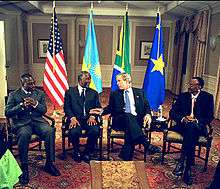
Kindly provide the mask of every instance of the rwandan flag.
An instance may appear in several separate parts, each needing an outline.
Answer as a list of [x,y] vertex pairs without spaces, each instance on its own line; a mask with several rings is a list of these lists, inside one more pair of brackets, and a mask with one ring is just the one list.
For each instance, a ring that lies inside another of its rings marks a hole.
[[158,111],[159,106],[163,104],[165,97],[165,80],[164,69],[165,65],[164,58],[163,39],[162,30],[162,26],[160,13],[158,11],[157,16],[156,27],[152,46],[149,61],[148,59],[148,64],[144,80],[143,88],[150,105],[151,109],[155,111]]
[[128,17],[128,12],[126,12],[126,14],[124,17],[122,25],[120,34],[120,38],[118,44],[116,55],[114,68],[113,69],[111,86],[111,90],[113,90],[113,91],[118,89],[116,78],[116,76],[120,73],[126,73],[131,74],[131,70],[130,55],[130,33]]
[[97,47],[96,36],[93,19],[92,16],[92,10],[90,10],[90,14],[87,33],[86,40],[86,42],[83,60],[82,71],[88,71],[91,75],[91,82],[90,87],[100,93],[102,92],[102,86],[101,73],[101,69],[99,60],[99,56]]

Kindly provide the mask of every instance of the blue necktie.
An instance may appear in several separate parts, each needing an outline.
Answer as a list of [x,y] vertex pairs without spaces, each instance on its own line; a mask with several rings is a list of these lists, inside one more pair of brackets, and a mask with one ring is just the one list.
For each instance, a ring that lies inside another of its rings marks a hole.
[[129,96],[128,92],[129,94],[129,91],[125,90],[125,112],[127,113],[131,113],[131,106]]

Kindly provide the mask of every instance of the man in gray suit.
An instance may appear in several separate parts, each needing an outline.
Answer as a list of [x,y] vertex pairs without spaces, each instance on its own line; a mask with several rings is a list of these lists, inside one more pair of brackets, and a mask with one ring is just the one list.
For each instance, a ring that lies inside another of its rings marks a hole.
[[23,173],[20,178],[20,184],[26,184],[29,182],[28,161],[28,148],[32,133],[33,134],[37,134],[41,139],[45,141],[46,155],[46,164],[43,170],[53,176],[59,176],[60,174],[59,170],[55,167],[53,163],[55,160],[55,129],[49,126],[46,120],[42,116],[46,113],[47,109],[45,101],[45,95],[42,91],[35,88],[35,81],[31,74],[23,74],[20,78],[21,84],[21,88],[18,89],[10,93],[6,107],[5,113],[6,117],[11,118],[13,123],[12,126],[12,131],[17,135],[18,141],[18,148],[21,165],[21,168]]

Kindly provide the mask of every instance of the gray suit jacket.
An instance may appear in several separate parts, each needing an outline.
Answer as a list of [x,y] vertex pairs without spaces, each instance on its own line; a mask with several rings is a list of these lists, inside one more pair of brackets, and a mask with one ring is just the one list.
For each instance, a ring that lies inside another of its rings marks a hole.
[[[43,91],[36,89],[30,94],[26,94],[21,88],[14,91],[9,94],[9,96],[8,101],[6,106],[5,113],[6,117],[11,118],[12,118],[14,128],[15,127],[21,127],[25,125],[29,124],[33,121],[40,122],[38,123],[46,122],[44,118],[41,116],[46,113],[47,109],[45,101],[45,95]],[[22,100],[27,97],[31,97],[38,101],[38,104],[36,108],[31,107],[27,108],[24,108],[19,104],[24,101]]]

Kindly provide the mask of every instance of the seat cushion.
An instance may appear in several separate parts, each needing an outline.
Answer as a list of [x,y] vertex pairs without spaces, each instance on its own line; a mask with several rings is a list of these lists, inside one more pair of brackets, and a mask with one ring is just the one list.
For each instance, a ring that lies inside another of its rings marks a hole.
[[124,131],[121,131],[111,130],[111,135],[110,133],[111,138],[124,138]]
[[[170,142],[175,142],[180,143],[184,140],[183,139],[182,135],[174,131],[168,131],[167,135],[166,140]],[[203,146],[207,144],[207,137],[203,136],[199,136],[198,144],[204,145]]]
[[182,135],[174,131],[168,131],[166,138],[166,140],[170,142],[175,142],[180,143],[184,140],[183,139]]
[[[34,134],[31,136],[31,142],[29,143],[37,142],[41,141],[40,140],[39,136]],[[17,136],[13,134],[13,138],[12,145],[16,145],[17,143]]]

